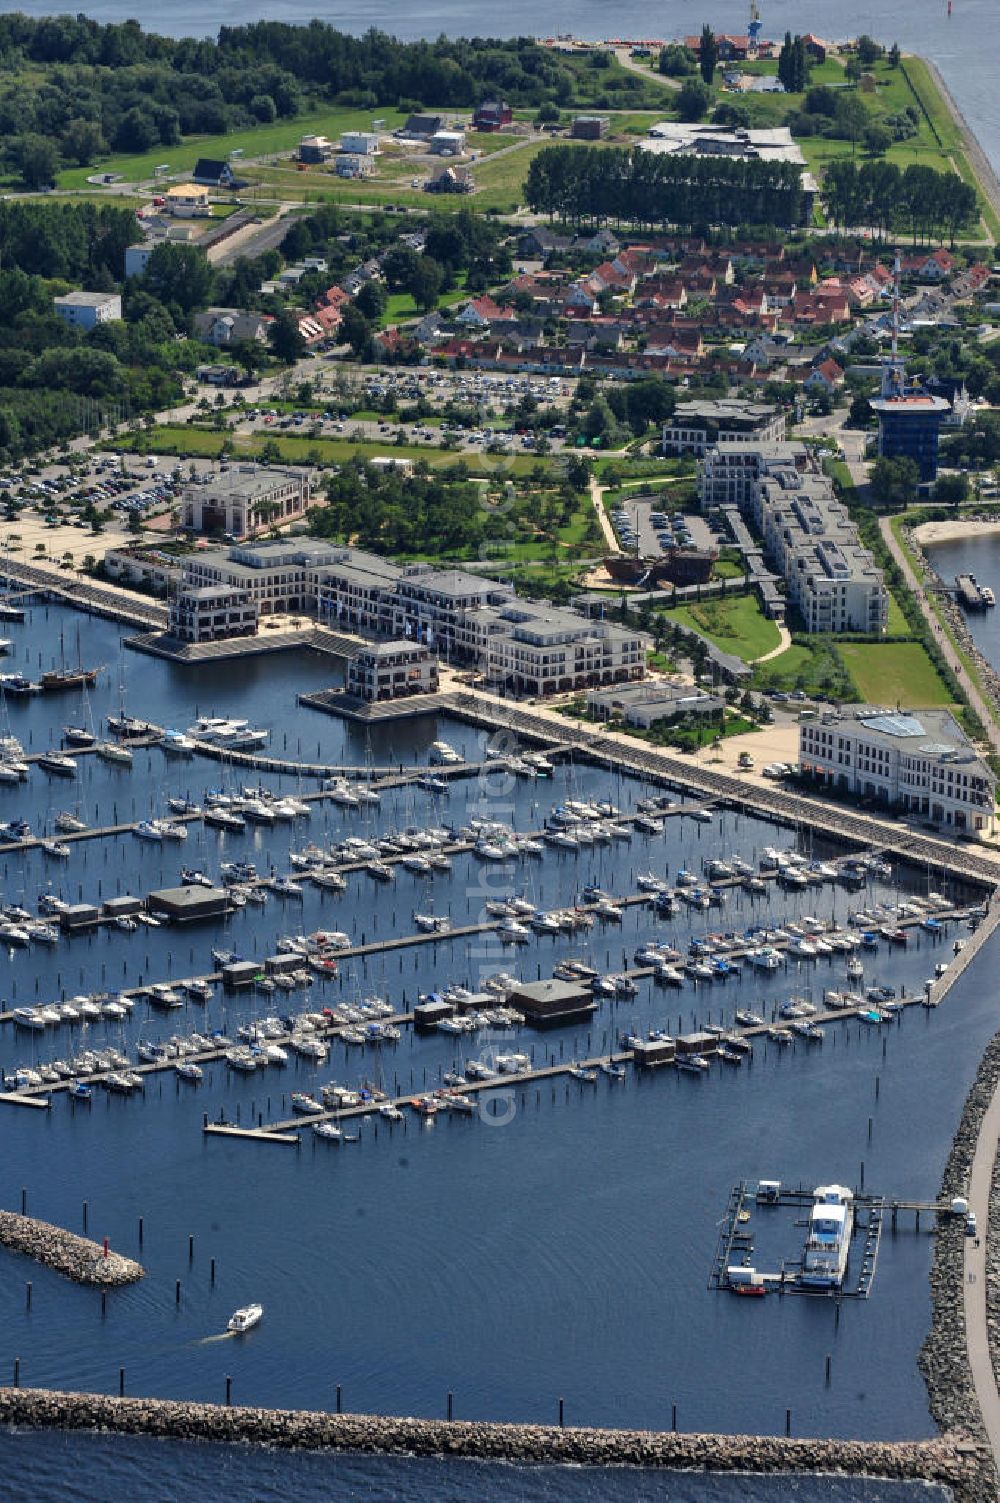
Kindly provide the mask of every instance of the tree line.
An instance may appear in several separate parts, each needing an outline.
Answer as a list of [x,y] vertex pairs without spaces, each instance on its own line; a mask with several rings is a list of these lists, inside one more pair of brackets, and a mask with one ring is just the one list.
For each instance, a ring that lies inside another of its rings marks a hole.
[[61,161],[86,166],[110,152],[140,153],[194,134],[217,135],[278,119],[294,119],[303,109],[331,103],[358,108],[440,106],[469,107],[498,94],[520,107],[610,105],[609,91],[623,93],[625,103],[643,101],[649,89],[641,77],[612,67],[609,55],[598,51],[583,58],[569,57],[527,38],[403,42],[374,29],[356,38],[318,20],[304,27],[268,21],[221,29],[217,39],[172,39],[142,30],[134,21],[103,26],[86,17],[66,15],[35,19],[15,13],[0,15],[0,132],[13,165],[34,164],[32,187],[44,184],[43,162],[50,179]]
[[660,155],[635,148],[592,148],[556,145],[543,150],[532,160],[524,192],[530,209],[573,223],[625,222],[648,228],[672,225],[687,228],[715,225],[770,225],[789,228],[802,223],[806,202],[798,166],[789,163],[686,155]]
[[916,242],[938,242],[947,237],[953,242],[960,229],[975,224],[980,216],[976,191],[955,174],[914,163],[901,170],[895,163],[877,160],[860,164],[846,158],[831,160],[826,169],[823,192],[829,215],[836,227],[872,227],[880,238],[894,232],[908,232]]
[[107,203],[41,203],[7,199],[0,201],[0,265],[5,269],[18,268],[43,277],[60,278],[97,291],[109,290],[122,279],[125,248],[137,238],[135,217],[132,209]]

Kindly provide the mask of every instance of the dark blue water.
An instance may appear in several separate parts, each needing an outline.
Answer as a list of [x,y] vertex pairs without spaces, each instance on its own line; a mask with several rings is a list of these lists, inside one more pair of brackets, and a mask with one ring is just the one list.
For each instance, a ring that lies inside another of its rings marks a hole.
[[812,1478],[736,1476],[707,1477],[701,1474],[599,1469],[500,1466],[474,1462],[283,1453],[94,1436],[8,1434],[0,1435],[0,1461],[6,1472],[4,1496],[11,1503],[29,1503],[66,1497],[69,1470],[82,1466],[101,1481],[101,1496],[110,1497],[106,1484],[109,1475],[141,1503],[173,1503],[176,1498],[225,1498],[231,1503],[285,1503],[294,1490],[320,1500],[336,1497],[342,1503],[397,1503],[398,1498],[434,1499],[436,1503],[471,1503],[494,1498],[517,1499],[521,1503],[715,1503],[773,1503],[778,1498],[810,1503],[937,1503],[948,1494],[936,1487],[828,1476]]
[[[17,1208],[24,1186],[31,1212],[78,1229],[88,1200],[90,1232],[133,1254],[143,1216],[145,1280],[111,1297],[102,1321],[99,1296],[0,1253],[0,1376],[20,1357],[23,1383],[114,1392],[124,1365],[129,1393],[221,1400],[229,1374],[236,1402],[324,1408],[340,1383],[346,1409],[437,1416],[452,1390],[458,1417],[553,1421],[561,1395],[569,1423],[665,1426],[676,1403],[680,1428],[778,1432],[791,1406],[795,1433],[901,1438],[933,1433],[915,1357],[928,1325],[929,1238],[910,1229],[884,1239],[873,1298],[844,1304],[838,1330],[826,1300],[737,1301],[706,1289],[718,1226],[731,1185],[742,1177],[858,1183],[896,1196],[933,1197],[966,1088],[995,1022],[986,955],[933,1014],[918,1008],[884,1031],[833,1024],[822,1047],[757,1048],[752,1066],[700,1080],[669,1073],[588,1087],[570,1080],[523,1089],[488,1118],[362,1124],[360,1143],[332,1149],[305,1132],[299,1149],[202,1137],[202,1112],[269,1121],[287,1116],[290,1090],[367,1077],[394,1091],[431,1085],[462,1056],[448,1037],[411,1035],[381,1055],[336,1045],[327,1062],[239,1078],[214,1064],[199,1089],[157,1076],[142,1099],[98,1098],[88,1111],[59,1098],[49,1113],[4,1109],[0,1204]],[[281,933],[343,927],[357,939],[409,932],[414,907],[476,919],[489,892],[521,890],[546,907],[568,902],[591,877],[618,893],[633,890],[637,871],[699,868],[705,857],[790,843],[788,833],[729,811],[708,826],[677,818],[658,836],[582,855],[553,853],[508,872],[456,857],[453,874],[428,881],[401,872],[390,892],[356,874],[347,893],[244,909],[225,928],[110,932],[0,957],[0,997],[27,1001],[210,970],[213,943],[265,957]],[[225,852],[284,867],[288,844],[405,824],[459,823],[472,812],[532,827],[558,797],[604,795],[632,808],[643,787],[592,767],[562,768],[551,784],[468,779],[443,800],[412,789],[386,798],[373,816],[328,808],[300,826],[224,840],[207,831],[178,846],[148,846],[129,836],[77,845],[67,864],[7,855],[0,870],[8,900],[31,900],[45,883],[84,899],[173,882],[182,863],[214,870]],[[400,1005],[435,985],[508,968],[532,979],[569,954],[612,968],[644,938],[672,939],[805,913],[843,918],[860,898],[830,887],[754,900],[734,893],[723,910],[664,922],[636,907],[614,931],[531,943],[515,956],[474,938],[345,963],[338,981],[313,987],[308,1006],[379,993]],[[329,663],[305,656],[191,673],[127,654],[129,711],[184,728],[197,712],[231,711],[272,727],[272,744],[311,757],[366,761],[365,735],[295,704],[295,692],[330,681]],[[604,1005],[589,1025],[486,1041],[532,1051],[536,1062],[609,1048],[621,1028],[688,1027],[845,982],[841,958],[670,994],[645,985],[634,1002]],[[139,751],[131,773],[82,756],[79,787],[34,771],[24,789],[0,793],[0,818],[23,812],[35,828],[78,800],[85,818],[162,812],[165,789],[185,787],[196,797],[224,776],[216,762],[168,763],[157,750]],[[258,1497],[326,1474],[339,1497],[452,1496],[422,1463],[330,1461],[171,1447],[169,1463]],[[7,1068],[109,1040],[121,1044],[286,1009],[284,998],[239,995],[163,1016],[37,1035],[0,1031],[0,1065]],[[605,1497],[731,1498],[735,1483],[620,1475],[608,1486],[557,1471],[516,1482],[487,1468],[448,1483],[475,1496],[562,1497],[561,1488],[594,1487]],[[54,1479],[111,1452],[105,1497],[137,1495],[132,1479],[165,1453],[153,1445],[30,1436],[0,1441]],[[369,752],[373,763],[422,761],[437,734],[480,756],[482,734],[453,723],[421,722],[384,731]],[[903,950],[865,958],[866,979],[917,988],[951,947],[920,935]],[[76,621],[54,608],[10,629],[18,667],[49,660]],[[88,619],[80,623],[83,660],[113,669],[92,697],[95,714],[118,704],[118,629]],[[37,749],[53,742],[78,702],[42,696],[11,707],[11,725]],[[221,1334],[233,1308],[254,1298],[266,1305],[263,1324],[239,1344]],[[789,1222],[774,1256],[796,1256],[802,1232]],[[899,1492],[828,1492],[823,1497],[892,1498]],[[866,893],[865,903],[898,891],[891,882]]]
[[[1000,536],[987,536],[934,544],[926,548],[927,557],[946,584],[953,585],[955,576],[964,573],[973,573],[980,584],[1000,590]],[[979,612],[966,613],[965,620],[974,642],[989,662],[996,668],[1000,665],[1000,621],[996,609]]]

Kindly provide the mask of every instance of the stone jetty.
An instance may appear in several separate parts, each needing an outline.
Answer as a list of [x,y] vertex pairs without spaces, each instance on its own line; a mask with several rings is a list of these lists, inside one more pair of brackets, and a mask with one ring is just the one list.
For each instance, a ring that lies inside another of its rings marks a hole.
[[103,1245],[40,1220],[8,1211],[0,1211],[0,1245],[27,1256],[78,1283],[94,1286],[113,1287],[132,1283],[143,1277],[145,1270],[140,1264],[108,1249]]
[[[964,1224],[961,1218],[940,1217],[936,1228],[933,1264],[931,1272],[932,1326],[920,1353],[920,1366],[928,1391],[931,1414],[944,1432],[963,1431],[977,1445],[978,1473],[977,1487],[969,1496],[985,1499],[1000,1496],[1000,1489],[969,1365],[966,1338],[964,1294]],[[967,1098],[943,1174],[940,1201],[968,1194],[971,1167],[981,1123],[1000,1080],[1000,1032],[988,1043]]]
[[512,1463],[544,1463],[589,1466],[627,1465],[656,1468],[754,1473],[832,1473],[935,1482],[948,1486],[963,1503],[981,1503],[986,1494],[975,1492],[977,1457],[961,1435],[920,1442],[873,1442],[552,1427],[482,1422],[461,1422],[279,1410],[0,1387],[0,1425],[89,1430],[215,1442],[370,1453],[472,1458]]

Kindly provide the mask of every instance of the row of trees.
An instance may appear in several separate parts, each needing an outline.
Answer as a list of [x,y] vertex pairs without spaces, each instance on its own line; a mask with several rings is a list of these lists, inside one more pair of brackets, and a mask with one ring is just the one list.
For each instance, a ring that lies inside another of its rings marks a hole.
[[859,165],[848,159],[835,159],[827,165],[823,190],[829,215],[836,227],[871,227],[880,238],[891,232],[908,231],[916,242],[933,242],[948,237],[953,244],[958,231],[977,222],[979,211],[976,191],[953,173],[937,171],[923,164],[912,164],[902,170],[892,162],[872,161]]
[[804,38],[798,34],[793,38],[790,32],[786,31],[783,43],[779,51],[778,64],[778,78],[787,93],[801,93],[806,89],[809,77],[810,61]]
[[540,152],[531,162],[525,192],[530,208],[573,223],[611,220],[645,227],[755,224],[791,227],[802,222],[804,207],[800,170],[792,164],[749,159],[661,155],[641,150],[584,148],[558,145]]

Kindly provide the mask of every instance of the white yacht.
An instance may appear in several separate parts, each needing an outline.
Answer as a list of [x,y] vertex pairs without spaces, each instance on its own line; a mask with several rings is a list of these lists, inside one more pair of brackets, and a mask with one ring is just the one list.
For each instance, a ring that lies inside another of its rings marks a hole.
[[431,765],[459,765],[465,760],[462,754],[460,753],[446,741],[439,740],[432,743],[429,755],[429,761]]
[[127,747],[115,741],[107,740],[98,743],[96,747],[96,753],[101,759],[114,764],[125,766],[132,766],[134,760],[132,751]]
[[236,1310],[228,1322],[228,1330],[235,1334],[242,1334],[250,1330],[260,1322],[263,1314],[263,1306],[256,1303]]
[[167,730],[159,742],[160,749],[166,754],[171,756],[188,757],[192,756],[195,749],[195,743],[189,736],[174,730]]
[[270,732],[252,728],[247,720],[218,717],[202,716],[185,732],[185,736],[196,741],[208,742],[214,745],[236,749],[246,749],[265,744]]
[[822,1289],[840,1288],[846,1273],[854,1220],[853,1197],[851,1190],[838,1184],[816,1187],[808,1225],[808,1231],[799,1281],[803,1286]]

